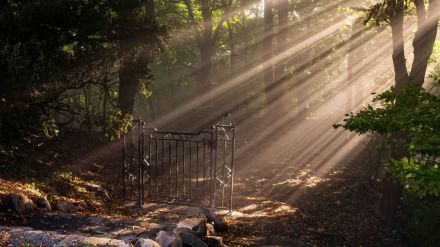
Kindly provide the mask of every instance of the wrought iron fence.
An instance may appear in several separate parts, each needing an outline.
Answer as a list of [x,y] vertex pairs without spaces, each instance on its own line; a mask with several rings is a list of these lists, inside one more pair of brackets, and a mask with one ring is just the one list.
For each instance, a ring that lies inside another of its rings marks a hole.
[[232,122],[229,113],[225,116],[209,130],[192,133],[172,132],[165,132],[146,127],[144,121],[138,120],[130,132],[123,137],[122,164],[122,177],[123,197],[124,201],[136,201],[139,207],[146,201],[151,201],[184,204],[202,204],[208,206],[213,210],[217,208],[228,208],[232,211],[233,180],[234,176],[235,133],[236,127]]

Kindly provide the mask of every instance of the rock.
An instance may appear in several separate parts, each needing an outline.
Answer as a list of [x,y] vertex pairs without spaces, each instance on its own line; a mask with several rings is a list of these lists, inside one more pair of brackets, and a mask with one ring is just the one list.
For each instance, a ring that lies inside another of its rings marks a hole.
[[167,220],[174,220],[179,219],[179,215],[172,213],[167,213],[163,214],[161,218]]
[[9,242],[11,246],[54,246],[58,245],[64,236],[53,232],[48,232],[25,229],[24,227],[19,229],[12,229],[9,231],[10,237]]
[[156,242],[161,245],[159,246],[166,247],[183,247],[182,241],[180,238],[179,234],[169,231],[160,231],[157,236],[156,238]]
[[73,204],[67,201],[63,200],[57,200],[56,203],[56,209],[63,212],[69,213],[73,213],[77,211],[77,207]]
[[90,216],[87,218],[90,223],[93,224],[99,224],[103,223],[106,219],[101,217],[91,216]]
[[227,232],[228,230],[228,226],[226,222],[215,214],[216,213],[211,212],[211,210],[207,208],[202,208],[202,210],[206,217],[209,223],[213,223],[214,227],[216,232]]
[[18,194],[13,194],[9,197],[11,198],[12,206],[14,211],[20,214],[33,211],[35,209],[35,205],[32,200],[31,200],[24,195]]
[[137,235],[137,238],[141,238],[148,239],[146,238],[153,239],[156,237],[158,230],[157,232],[151,231],[150,231]]
[[112,227],[106,226],[97,226],[92,228],[94,232],[102,233],[105,232],[112,230]]
[[208,245],[200,239],[200,237],[195,233],[189,229],[187,228],[177,228],[176,231],[179,235],[182,241],[182,242],[185,246],[200,247],[208,247]]
[[132,247],[132,245],[128,244],[127,245],[124,241],[116,239],[112,239],[107,245],[109,246],[118,247]]
[[161,247],[161,245],[155,241],[150,239],[139,238],[137,242],[136,241],[135,247]]
[[211,247],[224,247],[227,246],[223,244],[222,239],[221,237],[215,236],[208,236],[204,239],[206,239],[207,243],[208,246]]
[[44,211],[51,211],[52,209],[50,204],[46,197],[40,197],[35,200],[35,201],[37,208],[38,208]]
[[206,236],[207,234],[207,229],[205,225],[206,222],[202,219],[198,218],[187,218],[182,220],[177,224],[177,228],[186,228],[193,231],[194,232],[200,236]]
[[135,244],[136,240],[138,240],[138,237],[135,235],[127,235],[120,237],[120,240],[124,241],[127,244]]

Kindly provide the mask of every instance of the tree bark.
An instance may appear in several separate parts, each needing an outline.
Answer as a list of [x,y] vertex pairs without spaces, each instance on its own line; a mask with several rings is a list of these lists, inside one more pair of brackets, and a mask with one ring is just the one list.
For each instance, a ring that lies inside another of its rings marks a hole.
[[396,4],[394,8],[390,12],[389,16],[392,32],[393,51],[392,56],[395,75],[395,88],[399,89],[403,87],[408,84],[409,77],[408,72],[406,65],[405,51],[404,46],[403,28],[404,12],[403,7],[403,3],[399,4]]
[[234,35],[232,25],[230,21],[228,19],[227,23],[228,33],[228,40],[230,51],[230,66],[231,76],[234,76],[236,68],[236,55],[235,46]]
[[263,52],[264,75],[263,74],[265,86],[266,102],[266,106],[269,107],[276,101],[275,95],[273,92],[274,70],[271,60],[273,56],[273,39],[274,29],[273,0],[264,0],[264,29]]
[[188,12],[188,16],[192,24],[195,29],[195,34],[196,42],[199,48],[200,52],[200,65],[194,73],[194,78],[197,84],[199,94],[203,93],[208,87],[211,83],[212,79],[212,58],[214,51],[214,47],[215,41],[213,41],[213,25],[211,9],[209,0],[202,0],[200,1],[202,16],[202,31],[197,30],[198,23],[197,23],[191,1],[189,0],[183,0]]
[[[211,1],[207,0],[201,0],[201,6],[203,25],[203,43],[200,50],[201,54],[201,62],[202,66],[201,73],[202,78],[199,78],[199,82],[207,85],[202,85],[206,87],[211,84],[212,80],[211,76],[212,64],[212,60],[214,48],[214,42],[212,38],[213,36],[213,25],[211,9],[210,5]],[[207,66],[204,69],[203,66]]]
[[414,60],[412,65],[411,72],[409,78],[410,82],[417,85],[423,85],[425,79],[425,75],[429,59],[432,54],[434,44],[436,39],[437,33],[437,28],[439,20],[440,6],[440,0],[430,0],[429,3],[428,15],[427,16],[423,0],[415,1],[417,10],[418,22],[418,29],[415,36],[413,43],[414,53]]
[[[276,105],[282,115],[287,111],[287,106],[284,98],[285,90],[285,82],[288,77],[286,74],[286,61],[282,60],[274,66],[274,81],[272,87],[272,93],[271,100],[273,105],[275,100],[277,101]],[[276,56],[281,56],[287,50],[288,36],[288,8],[289,0],[278,0],[277,4],[278,20],[278,26],[276,40],[277,38],[277,43]]]
[[[404,87],[410,84],[423,85],[429,58],[432,52],[436,36],[439,19],[438,15],[440,2],[439,0],[430,0],[429,5],[428,16],[425,15],[425,7],[422,0],[415,0],[417,10],[418,22],[418,29],[413,43],[414,47],[414,59],[410,74],[406,67],[406,60],[404,52],[403,21],[404,16],[403,9],[403,1],[399,0],[388,0],[388,4],[395,8],[390,9],[388,14],[392,30],[393,44],[393,63],[395,71],[395,90],[399,91]],[[397,210],[399,204],[403,189],[402,185],[388,176],[382,181],[382,191],[375,209],[377,216],[386,222],[391,223]],[[399,160],[406,155],[406,150],[398,147],[393,147],[392,159]],[[408,138],[406,133],[399,132],[392,134],[392,138],[395,142],[403,138]]]
[[[150,44],[139,44],[135,42],[139,38],[134,30],[130,30],[130,25],[135,25],[136,21],[133,19],[135,15],[134,10],[130,9],[124,11],[121,15],[119,34],[121,38],[120,42],[119,53],[120,64],[119,73],[119,91],[117,104],[122,113],[123,116],[134,113],[134,108],[135,98],[141,78],[148,74],[148,65],[151,61],[156,40],[155,38],[158,34],[153,26],[156,26],[155,17],[155,11],[154,0],[147,0],[145,4],[146,9],[145,22],[150,30],[148,38],[141,40],[148,40]],[[141,52],[136,49],[137,46],[141,48]]]

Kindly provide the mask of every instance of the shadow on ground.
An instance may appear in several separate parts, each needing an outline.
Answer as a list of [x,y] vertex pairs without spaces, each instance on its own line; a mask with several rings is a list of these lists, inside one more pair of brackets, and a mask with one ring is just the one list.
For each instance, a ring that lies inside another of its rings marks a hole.
[[297,166],[281,162],[274,162],[269,164],[270,169],[242,169],[237,172],[237,178],[234,201],[234,213],[227,218],[232,227],[229,235],[225,236],[231,246],[379,246],[405,246],[401,236],[394,229],[386,226],[375,217],[372,208],[377,198],[377,192],[378,182],[371,179],[371,175],[367,170],[369,164],[365,162],[370,154],[367,149],[362,151],[350,161],[350,165],[334,169],[324,174],[319,174],[313,165]]

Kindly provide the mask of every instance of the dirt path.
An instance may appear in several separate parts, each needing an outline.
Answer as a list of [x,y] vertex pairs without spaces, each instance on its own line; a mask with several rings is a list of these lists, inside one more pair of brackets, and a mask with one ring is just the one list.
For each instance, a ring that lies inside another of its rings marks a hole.
[[[358,168],[339,170],[324,176],[318,176],[309,169],[286,168],[287,164],[271,164],[271,171],[254,171],[250,173],[242,170],[237,174],[236,191],[234,213],[227,218],[231,226],[230,234],[224,237],[231,246],[405,246],[399,236],[391,229],[385,228],[374,216],[370,208],[376,197],[375,185],[369,178],[361,176]],[[281,169],[283,173],[278,173]]]

